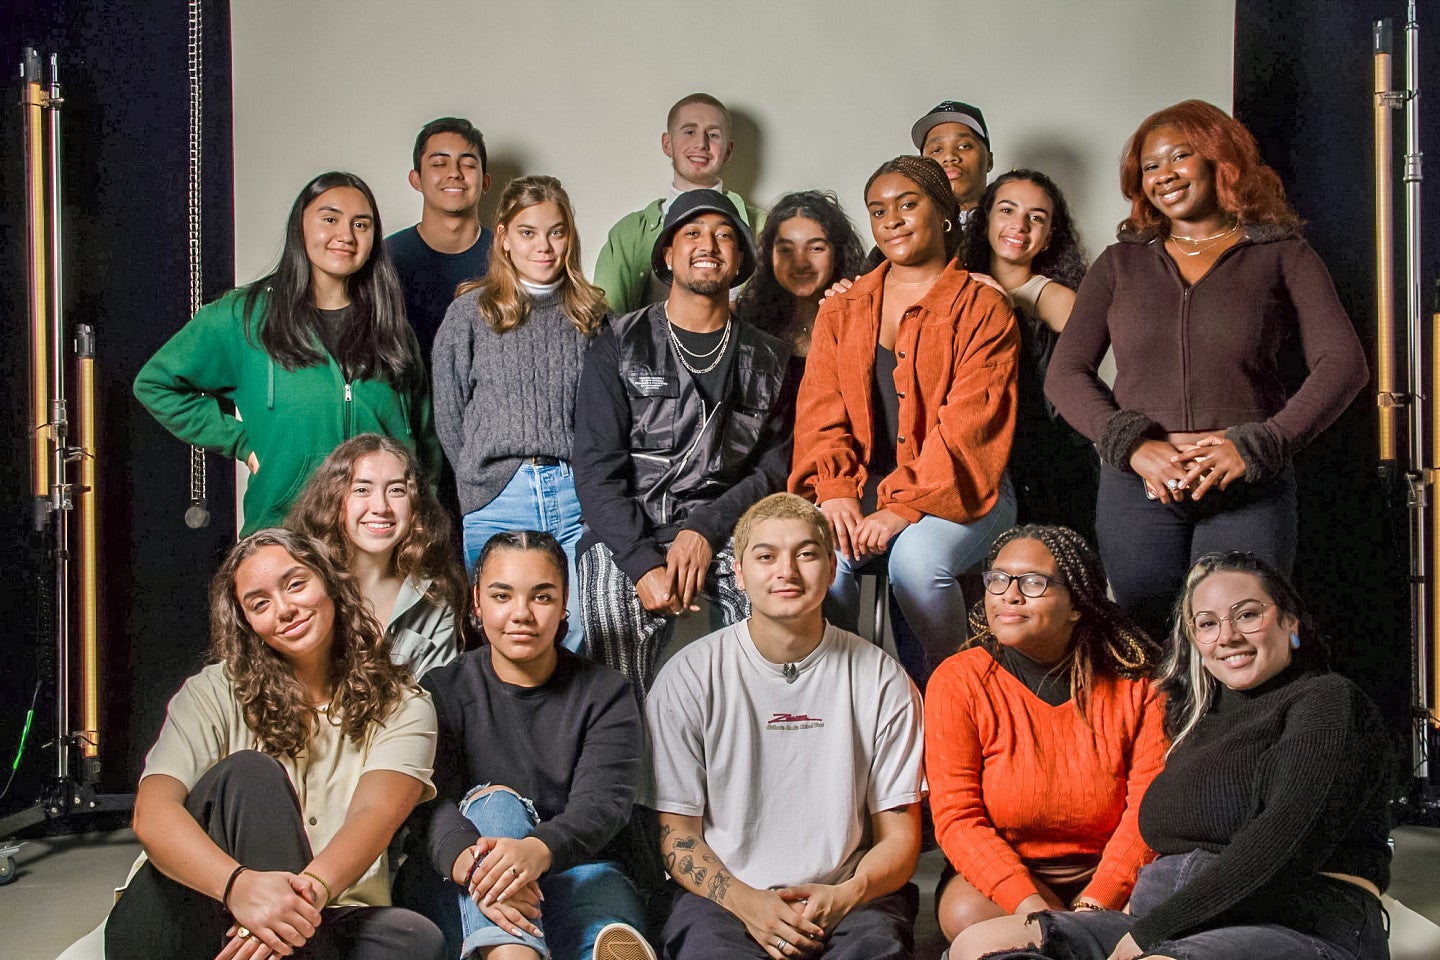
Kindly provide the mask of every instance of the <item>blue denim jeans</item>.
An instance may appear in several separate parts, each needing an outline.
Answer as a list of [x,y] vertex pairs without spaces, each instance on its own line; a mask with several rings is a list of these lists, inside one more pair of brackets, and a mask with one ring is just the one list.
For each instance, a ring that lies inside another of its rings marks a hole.
[[[1144,956],[1157,955],[1189,960],[1389,960],[1386,925],[1381,900],[1360,888],[1340,880],[1317,877],[1268,904],[1280,915],[1294,919],[1304,930],[1274,922],[1222,926],[1196,931],[1154,945]],[[1042,954],[1047,957],[1064,957],[1076,960],[1104,960],[1138,918],[1142,917],[1214,863],[1218,854],[1197,850],[1189,853],[1162,856],[1140,870],[1127,914],[1113,911],[1045,912],[1038,914],[1042,935]]]
[[[888,575],[894,596],[928,663],[926,675],[956,648],[967,632],[967,608],[957,576],[983,561],[996,536],[1015,523],[1016,500],[1008,475],[1002,481],[998,499],[988,514],[967,525],[927,515],[904,529],[888,545]],[[859,619],[860,586],[853,569],[858,566],[837,553],[837,574],[828,596],[827,614],[840,627],[854,632]],[[902,662],[914,662],[917,652],[897,651]],[[906,633],[898,629],[895,634],[898,645]]]
[[569,594],[567,605],[568,631],[561,644],[572,652],[582,649],[584,633],[575,563],[575,550],[582,532],[580,505],[575,488],[571,466],[566,462],[545,466],[533,464],[527,461],[518,468],[509,483],[489,504],[464,516],[462,523],[462,534],[467,574],[473,575],[474,566],[485,543],[497,533],[518,530],[534,530],[551,533],[564,549],[568,562]]
[[[542,957],[554,957],[558,960],[590,960],[596,935],[610,922],[624,922],[643,932],[646,923],[643,904],[632,882],[614,862],[591,862],[542,877],[539,884],[544,897],[542,919],[536,922],[546,936],[542,939],[523,932],[517,937],[492,923],[465,893],[458,894],[463,939],[462,958],[478,949],[516,943],[531,947]],[[460,805],[461,812],[478,828],[482,836],[521,838],[529,836],[539,819],[531,802],[501,787],[486,793],[487,786],[478,786],[470,791]]]

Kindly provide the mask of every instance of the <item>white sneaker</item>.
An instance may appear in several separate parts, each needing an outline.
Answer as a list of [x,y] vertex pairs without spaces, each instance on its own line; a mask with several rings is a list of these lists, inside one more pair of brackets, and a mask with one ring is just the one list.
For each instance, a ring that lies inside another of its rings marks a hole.
[[628,924],[616,922],[606,925],[599,933],[595,941],[592,956],[593,960],[657,960],[656,954],[644,937],[634,928]]

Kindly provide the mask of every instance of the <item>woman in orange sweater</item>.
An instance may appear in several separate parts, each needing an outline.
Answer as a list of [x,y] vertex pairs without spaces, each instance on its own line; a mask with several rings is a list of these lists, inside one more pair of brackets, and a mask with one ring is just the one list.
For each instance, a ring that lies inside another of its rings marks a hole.
[[834,530],[839,557],[827,615],[840,626],[853,631],[859,614],[859,588],[853,569],[868,558],[888,552],[888,570],[896,600],[924,650],[900,650],[902,660],[922,688],[928,668],[955,650],[955,627],[964,621],[965,605],[956,576],[981,560],[995,535],[1015,521],[1015,499],[1004,472],[1014,431],[1017,397],[1018,328],[1002,294],[966,273],[955,256],[961,240],[958,208],[944,171],[933,159],[903,155],[882,165],[868,181],[865,194],[873,235],[886,261],[845,291],[824,301],[818,313],[798,401],[790,489],[817,502]]
[[936,837],[949,860],[936,897],[940,925],[948,940],[980,920],[1047,909],[1120,909],[1127,903],[1138,869],[1153,856],[1138,834],[1137,819],[1141,796],[1164,764],[1163,708],[1146,676],[1158,658],[1158,648],[1106,595],[1105,571],[1090,544],[1069,528],[1026,524],[999,535],[983,578],[987,594],[971,613],[972,640],[933,674],[926,702],[926,765]]

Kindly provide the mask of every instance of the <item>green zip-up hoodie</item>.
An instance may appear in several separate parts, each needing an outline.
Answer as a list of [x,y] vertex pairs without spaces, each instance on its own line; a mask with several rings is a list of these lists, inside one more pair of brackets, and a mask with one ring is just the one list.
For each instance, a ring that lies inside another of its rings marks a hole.
[[[265,313],[265,296],[257,300],[251,338],[245,337],[244,289],[237,289],[206,305],[143,366],[134,383],[135,397],[178,439],[244,462],[253,451],[258,459],[260,471],[250,477],[245,495],[242,536],[262,528],[281,525],[291,505],[318,464],[340,443],[360,433],[375,432],[391,436],[416,452],[431,481],[438,475],[441,453],[434,430],[428,385],[422,375],[408,391],[399,392],[385,379],[361,379],[347,383],[337,362],[316,343],[326,362],[288,371],[273,359],[259,343],[256,326]],[[232,403],[239,417],[221,408],[221,399]]]

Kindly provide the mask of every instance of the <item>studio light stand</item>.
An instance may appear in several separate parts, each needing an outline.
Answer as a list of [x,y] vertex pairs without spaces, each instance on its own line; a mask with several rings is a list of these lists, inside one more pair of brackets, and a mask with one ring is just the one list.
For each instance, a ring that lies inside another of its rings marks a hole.
[[[1388,486],[1403,479],[1407,502],[1412,651],[1411,666],[1412,723],[1410,739],[1413,775],[1407,796],[1397,811],[1402,817],[1424,822],[1440,822],[1440,802],[1432,776],[1430,748],[1440,728],[1436,681],[1440,676],[1440,651],[1435,644],[1440,632],[1440,601],[1435,592],[1440,576],[1440,512],[1435,509],[1440,489],[1440,471],[1435,464],[1440,452],[1440,416],[1432,403],[1435,372],[1440,369],[1440,339],[1434,336],[1440,313],[1431,318],[1428,393],[1421,251],[1422,223],[1421,192],[1423,155],[1420,146],[1419,35],[1415,0],[1408,0],[1405,26],[1405,86],[1392,89],[1392,24],[1388,19],[1374,22],[1374,70],[1377,399],[1380,474]],[[1402,171],[1405,195],[1405,314],[1403,328],[1396,321],[1394,296],[1396,229],[1394,211],[1393,153],[1394,112],[1404,109],[1405,147]],[[1400,383],[1400,336],[1403,332],[1405,383]]]
[[[27,46],[21,67],[24,137],[30,370],[29,415],[34,530],[44,539],[52,566],[47,624],[53,633],[55,697],[54,774],[46,780],[34,805],[0,820],[0,839],[44,822],[131,808],[131,796],[100,794],[100,654],[98,586],[98,532],[93,328],[80,324],[68,330],[63,314],[61,184],[61,98],[57,55],[50,55],[48,81],[41,76],[41,55]],[[14,875],[13,844],[0,841],[0,883]],[[67,392],[67,370],[73,360],[78,392],[73,398]]]

